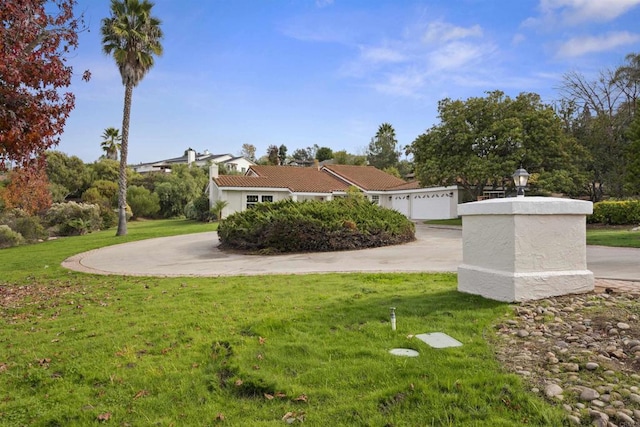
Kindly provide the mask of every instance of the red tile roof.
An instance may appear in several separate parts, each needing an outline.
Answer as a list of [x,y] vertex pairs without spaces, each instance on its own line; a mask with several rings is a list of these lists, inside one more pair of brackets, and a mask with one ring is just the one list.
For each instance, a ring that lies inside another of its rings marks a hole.
[[403,183],[395,187],[388,188],[387,190],[407,190],[423,188],[417,180],[413,181],[407,182],[403,182]]
[[401,179],[388,174],[372,166],[332,165],[326,165],[320,170],[314,167],[270,166],[252,165],[245,176],[229,175],[222,175],[213,179],[218,187],[274,188],[288,189],[293,192],[328,193],[339,191],[346,191],[350,185],[354,184],[367,191],[395,190],[420,188],[416,180],[408,183]]
[[323,168],[349,182],[350,182],[367,191],[376,191],[386,190],[406,184],[405,181],[376,168],[372,166],[335,165],[325,165]]
[[347,191],[349,184],[327,173],[314,168],[281,166],[267,166],[255,165],[250,167],[248,174],[253,172],[259,176],[245,176],[223,175],[213,179],[219,187],[247,187],[270,188],[285,188],[295,192],[330,193],[336,191]]

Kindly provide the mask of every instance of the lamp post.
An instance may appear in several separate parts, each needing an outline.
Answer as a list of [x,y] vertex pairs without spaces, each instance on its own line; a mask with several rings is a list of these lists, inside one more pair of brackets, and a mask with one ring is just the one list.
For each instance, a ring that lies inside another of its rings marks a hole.
[[521,167],[517,169],[513,175],[513,179],[517,190],[517,197],[524,197],[524,190],[527,184],[528,179],[530,175],[526,170]]

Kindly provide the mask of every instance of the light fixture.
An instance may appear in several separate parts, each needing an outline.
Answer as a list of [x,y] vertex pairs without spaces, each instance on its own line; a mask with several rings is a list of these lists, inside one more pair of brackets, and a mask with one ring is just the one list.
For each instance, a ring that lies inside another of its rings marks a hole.
[[517,190],[517,197],[524,197],[524,190],[527,184],[528,179],[530,175],[526,170],[521,167],[517,169],[513,175],[513,179]]

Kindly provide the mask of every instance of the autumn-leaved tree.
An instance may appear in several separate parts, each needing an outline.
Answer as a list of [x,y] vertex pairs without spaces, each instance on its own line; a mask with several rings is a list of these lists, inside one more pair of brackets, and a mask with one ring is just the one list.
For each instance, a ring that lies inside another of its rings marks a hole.
[[[74,16],[73,9],[76,0],[2,0],[0,10],[0,170],[12,161],[20,165],[13,174],[11,184],[6,190],[7,206],[23,207],[30,212],[36,212],[50,204],[43,153],[50,147],[57,145],[67,119],[74,106],[74,95],[63,90],[70,85],[73,69],[66,64],[65,55],[77,47],[79,30],[82,20]],[[87,81],[90,75],[86,71],[83,77]]]
[[49,182],[44,168],[25,165],[13,169],[9,175],[10,182],[4,190],[0,194],[7,209],[16,208],[20,208],[32,215],[41,213],[50,207],[52,203],[51,194],[48,186]]
[[[32,158],[37,157],[47,149],[57,144],[69,114],[75,105],[73,93],[62,91],[71,83],[72,67],[66,64],[64,56],[77,47],[78,39],[77,33],[82,20],[73,16],[74,0],[3,0],[0,9],[0,97],[0,168],[5,160],[14,161],[25,166],[33,166]],[[85,79],[90,75],[85,71]]]
[[102,20],[101,28],[103,51],[108,55],[112,55],[119,69],[125,90],[122,129],[121,153],[118,183],[119,187],[118,198],[118,227],[116,235],[127,235],[126,212],[127,180],[126,174],[130,117],[133,87],[137,86],[154,64],[154,56],[160,56],[163,51],[161,41],[163,35],[160,25],[161,21],[151,15],[152,3],[146,0],[111,0],[111,16]]

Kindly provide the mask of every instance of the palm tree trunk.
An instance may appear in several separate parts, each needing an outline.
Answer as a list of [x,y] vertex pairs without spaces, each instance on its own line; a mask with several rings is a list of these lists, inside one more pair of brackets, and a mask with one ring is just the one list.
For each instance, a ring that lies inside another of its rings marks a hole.
[[118,227],[116,236],[122,236],[127,234],[126,202],[127,188],[127,177],[126,173],[127,169],[128,139],[132,95],[133,85],[128,82],[125,86],[125,92],[123,116],[121,149],[118,184]]

